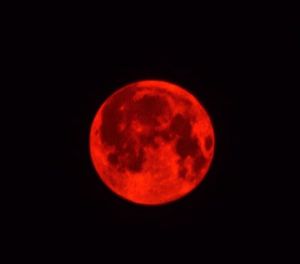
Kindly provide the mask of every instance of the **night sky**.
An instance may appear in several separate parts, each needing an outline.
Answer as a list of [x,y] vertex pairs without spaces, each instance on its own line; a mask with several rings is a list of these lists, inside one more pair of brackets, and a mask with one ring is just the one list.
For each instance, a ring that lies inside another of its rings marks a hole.
[[[189,41],[183,36],[175,34],[167,38],[148,39],[147,35],[129,42],[113,43],[113,47],[103,47],[97,51],[97,47],[93,47],[93,52],[87,50],[80,67],[80,75],[75,74],[76,91],[70,90],[72,105],[69,118],[72,135],[71,149],[66,149],[66,157],[69,162],[68,171],[68,176],[74,185],[77,199],[69,202],[82,220],[82,230],[89,229],[93,232],[95,228],[101,232],[120,232],[141,234],[145,232],[150,234],[166,234],[171,237],[196,232],[209,234],[219,229],[224,230],[228,224],[232,226],[237,221],[242,221],[242,208],[244,203],[242,182],[247,181],[243,172],[241,162],[242,155],[241,130],[242,117],[240,107],[244,93],[250,92],[245,76],[247,72],[241,65],[241,58],[235,54],[239,51],[238,43],[223,44],[221,51],[217,46],[218,41],[226,41],[226,36],[204,41],[200,39],[196,42]],[[204,105],[211,116],[214,125],[216,136],[216,150],[213,163],[205,180],[195,191],[185,198],[167,206],[148,208],[131,204],[117,197],[107,189],[99,179],[91,162],[89,154],[89,133],[92,120],[99,107],[110,94],[122,86],[131,82],[145,79],[153,79],[164,80],[176,83],[190,90]]]
[[[50,143],[47,150],[45,177],[49,179],[46,190],[39,190],[47,200],[42,205],[48,218],[50,230],[71,240],[89,241],[94,239],[105,240],[109,238],[123,244],[130,237],[138,244],[153,239],[162,244],[164,240],[177,245],[194,239],[198,242],[197,247],[207,243],[213,246],[219,244],[225,246],[229,236],[237,245],[247,237],[255,237],[260,231],[268,229],[266,207],[270,202],[264,186],[270,179],[270,174],[263,167],[271,158],[265,155],[268,143],[262,139],[272,139],[264,125],[275,119],[270,108],[274,103],[270,98],[270,87],[275,87],[271,94],[286,81],[284,70],[278,72],[278,65],[286,65],[293,52],[288,47],[294,45],[293,28],[285,27],[279,22],[269,24],[261,15],[260,20],[251,20],[251,16],[228,19],[221,18],[208,20],[186,15],[158,21],[145,19],[142,24],[140,16],[122,23],[122,19],[111,21],[91,18],[85,23],[77,23],[65,33],[60,33],[62,42],[51,67],[58,78],[52,83],[43,96],[47,110],[44,116],[51,120],[52,128],[48,130]],[[129,83],[146,79],[163,80],[173,82],[191,91],[202,103],[212,119],[216,136],[214,160],[204,181],[189,196],[168,205],[149,208],[132,204],[114,195],[99,179],[91,161],[89,153],[89,132],[94,115],[102,103],[117,89]],[[283,48],[285,53],[278,52],[279,47]],[[52,70],[47,75],[51,81]]]

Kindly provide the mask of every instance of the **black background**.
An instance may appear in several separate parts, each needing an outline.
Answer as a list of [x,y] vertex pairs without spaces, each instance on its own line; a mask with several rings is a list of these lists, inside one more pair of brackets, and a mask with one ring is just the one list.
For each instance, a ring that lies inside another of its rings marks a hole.
[[[124,246],[142,245],[146,242],[155,241],[152,246],[162,245],[166,247],[192,245],[197,249],[205,245],[219,248],[250,249],[245,246],[252,238],[258,244],[274,236],[270,222],[274,201],[270,197],[270,178],[277,183],[280,179],[264,167],[270,162],[274,162],[268,152],[274,136],[268,132],[269,126],[277,116],[277,108],[273,109],[279,86],[287,85],[294,54],[292,50],[296,42],[293,16],[285,24],[277,17],[269,17],[264,13],[255,15],[239,13],[234,16],[218,13],[211,16],[202,16],[188,12],[183,15],[161,13],[156,16],[143,13],[116,14],[112,17],[82,15],[73,20],[66,20],[61,29],[56,32],[56,38],[47,38],[49,49],[47,69],[44,73],[48,81],[43,89],[40,102],[44,110],[43,119],[48,140],[47,151],[42,156],[44,166],[42,179],[38,180],[40,201],[35,201],[43,212],[42,218],[45,222],[45,228],[60,241],[67,244],[71,241],[79,246],[96,241],[94,245],[104,243],[112,247]],[[165,206],[145,207],[129,203],[117,197],[107,189],[97,176],[89,156],[89,130],[96,111],[109,95],[117,89],[128,83],[145,79],[155,79],[173,82],[191,91],[202,103],[210,115],[215,129],[216,141],[215,157],[205,180],[198,188],[185,198]]]
[[[240,198],[240,162],[239,157],[241,120],[240,119],[241,87],[243,80],[237,75],[243,74],[243,70],[237,72],[239,65],[238,57],[232,56],[232,49],[237,49],[231,46],[228,55],[213,47],[214,43],[194,42],[182,36],[174,34],[173,38],[164,35],[154,36],[145,34],[142,39],[130,39],[128,43],[115,43],[116,48],[108,48],[101,52],[87,52],[82,71],[80,75],[78,94],[71,96],[77,105],[70,117],[73,127],[74,142],[72,154],[74,165],[70,172],[73,178],[79,181],[79,202],[78,207],[87,215],[91,222],[99,223],[104,229],[106,225],[116,228],[139,230],[139,229],[168,230],[173,233],[201,230],[201,226],[214,223],[219,214],[226,214],[226,210],[237,209]],[[144,79],[156,79],[174,82],[185,87],[198,97],[211,115],[216,132],[216,156],[212,167],[207,179],[190,197],[169,205],[157,208],[146,208],[125,202],[114,196],[99,180],[90,160],[88,144],[89,131],[92,120],[98,108],[113,91],[130,82]],[[224,44],[223,49],[227,50]]]

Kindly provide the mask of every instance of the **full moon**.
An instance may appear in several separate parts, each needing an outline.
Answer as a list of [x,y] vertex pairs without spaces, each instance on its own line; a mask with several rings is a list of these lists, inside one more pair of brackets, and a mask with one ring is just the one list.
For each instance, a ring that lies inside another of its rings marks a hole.
[[108,188],[120,197],[131,202],[143,205],[160,205],[175,201],[187,195],[203,181],[209,169],[214,154],[215,144],[214,130],[208,114],[202,105],[191,93],[179,86],[165,81],[146,80],[129,84],[117,90],[101,105],[92,122],[90,133],[90,153],[93,164],[100,178]]

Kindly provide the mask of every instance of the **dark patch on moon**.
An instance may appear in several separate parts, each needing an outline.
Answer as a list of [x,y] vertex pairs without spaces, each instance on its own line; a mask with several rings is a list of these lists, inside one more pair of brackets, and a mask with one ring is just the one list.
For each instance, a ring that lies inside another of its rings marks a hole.
[[126,137],[125,133],[119,131],[119,126],[121,122],[122,122],[124,118],[123,113],[120,108],[124,102],[131,103],[134,93],[130,90],[122,90],[115,94],[104,106],[102,117],[102,123],[100,128],[101,134],[101,138],[102,142],[110,146],[114,146],[119,147],[122,143]]
[[167,114],[168,106],[167,102],[163,98],[159,96],[149,95],[145,95],[131,106],[131,109],[129,115],[134,118],[137,118],[138,121],[147,126],[158,126],[160,123],[159,118],[160,116],[164,116]]
[[118,158],[118,154],[116,152],[112,152],[114,153],[110,153],[108,156],[108,159],[109,163],[114,165],[118,164],[119,160]]
[[188,156],[195,156],[195,155],[199,149],[198,140],[197,138],[192,136],[192,125],[190,120],[188,116],[186,117],[181,114],[176,114],[172,120],[170,126],[170,132],[175,134],[178,138],[178,139],[176,143],[176,151],[179,156],[183,159],[184,159]]
[[205,139],[205,148],[208,152],[211,148],[213,143],[211,136],[207,136]]
[[127,167],[131,172],[138,172],[142,170],[142,166],[145,159],[144,150],[140,148],[138,153],[131,153],[133,154],[129,157]]
[[173,118],[170,125],[170,132],[172,132],[176,134],[177,135],[183,136],[187,136],[191,134],[192,128],[190,121],[181,114],[176,114]]
[[183,137],[179,138],[176,144],[176,151],[179,156],[184,159],[188,156],[194,157],[199,150],[198,142],[197,138],[192,138],[188,136],[189,137]]
[[204,156],[203,156],[201,152],[199,152],[199,153],[195,159],[193,165],[193,169],[194,173],[199,173],[204,166],[206,162],[206,160]]
[[[167,140],[167,134],[160,131],[156,131],[156,127],[160,125],[159,117],[169,115],[170,111],[167,101],[160,96],[146,95],[137,100],[133,100],[136,91],[130,90],[123,90],[113,95],[112,97],[104,107],[102,116],[101,133],[101,139],[104,144],[115,147],[115,151],[109,154],[107,158],[108,162],[117,167],[121,171],[128,170],[132,172],[137,172],[141,171],[145,160],[145,153],[143,148],[150,145],[154,148],[159,147],[155,140],[158,136]],[[142,126],[151,127],[147,131],[137,135],[136,131],[132,129],[131,125],[133,121],[139,122]],[[119,128],[121,123],[126,125],[125,127],[121,132]]]
[[[206,160],[203,156],[201,149],[199,145],[198,138],[192,135],[192,122],[190,116],[184,116],[181,114],[176,114],[172,120],[170,126],[170,134],[174,133],[178,138],[176,142],[175,147],[176,152],[180,158],[178,164],[179,164],[178,177],[185,177],[187,172],[186,168],[183,166],[183,162],[189,155],[193,160],[193,172],[197,175],[201,169],[205,164]],[[212,145],[212,142],[207,142]]]
[[187,173],[187,169],[183,166],[181,166],[180,165],[179,170],[178,176],[181,178],[185,178]]

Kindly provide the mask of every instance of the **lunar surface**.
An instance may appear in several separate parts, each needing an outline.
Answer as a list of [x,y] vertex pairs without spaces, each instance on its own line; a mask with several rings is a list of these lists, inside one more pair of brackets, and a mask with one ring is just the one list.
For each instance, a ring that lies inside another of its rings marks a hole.
[[116,91],[101,105],[92,123],[90,134],[90,153],[93,164],[100,178],[109,189],[119,196],[134,203],[145,205],[159,205],[169,203],[185,196],[201,183],[208,171],[213,157],[215,141],[213,128],[209,116],[198,100],[190,93],[177,85],[162,81],[139,81],[128,85]]

